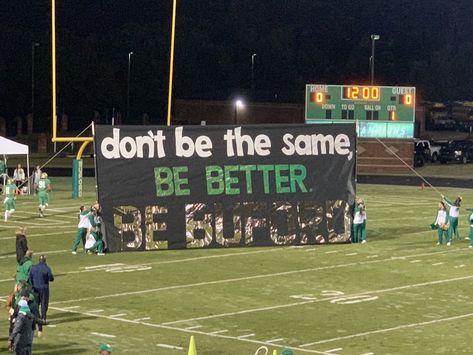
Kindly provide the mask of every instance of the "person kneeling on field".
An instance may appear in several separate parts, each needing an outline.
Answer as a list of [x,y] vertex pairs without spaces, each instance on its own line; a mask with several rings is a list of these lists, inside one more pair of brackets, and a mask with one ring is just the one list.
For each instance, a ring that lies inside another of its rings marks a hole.
[[102,238],[102,234],[101,230],[102,224],[102,218],[100,212],[100,207],[98,203],[92,206],[92,212],[89,217],[90,227],[89,232],[89,236],[88,240],[90,239],[90,235],[95,240],[94,244],[88,249],[86,245],[86,250],[88,253],[97,251],[97,255],[101,256],[106,255],[103,253],[104,249],[104,244]]

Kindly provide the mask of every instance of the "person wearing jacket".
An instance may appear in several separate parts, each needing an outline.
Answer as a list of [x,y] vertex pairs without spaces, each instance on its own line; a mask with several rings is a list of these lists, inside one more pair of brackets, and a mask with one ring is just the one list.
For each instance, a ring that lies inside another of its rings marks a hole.
[[[46,262],[46,257],[42,254],[39,259],[39,263],[32,266],[30,271],[29,278],[31,282],[35,297],[37,303],[40,310],[39,317],[45,321],[46,321],[47,312],[49,304],[49,282],[54,282],[54,277],[50,268]],[[38,336],[42,336],[43,326],[42,328],[42,323],[38,323]]]
[[25,256],[21,261],[17,263],[16,270],[16,282],[19,283],[23,281],[30,283],[29,276],[30,270],[32,267],[32,263],[31,259],[33,254],[31,250],[28,250]]
[[28,249],[26,235],[26,227],[21,227],[16,230],[16,258],[18,263],[24,258],[26,253]]
[[32,315],[29,307],[27,301],[22,299],[18,302],[19,310],[18,315],[15,320],[13,331],[9,337],[9,348],[10,352],[14,352],[18,355],[28,355],[32,354],[32,347],[34,331],[33,330],[33,322],[34,318]]

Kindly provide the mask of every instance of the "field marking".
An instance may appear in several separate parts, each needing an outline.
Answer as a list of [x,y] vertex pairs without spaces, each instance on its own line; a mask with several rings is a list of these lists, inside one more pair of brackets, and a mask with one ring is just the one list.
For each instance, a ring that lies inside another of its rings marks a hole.
[[410,261],[410,263],[418,263],[422,261],[420,260],[414,260]]
[[[88,312],[81,312],[72,310],[68,310],[64,308],[52,307],[50,305],[49,309],[61,312],[66,312],[74,314],[79,314],[85,316],[89,316],[132,324],[138,325],[142,325],[150,327],[164,329],[174,331],[181,332],[193,335],[197,334],[200,335],[219,338],[228,340],[237,341],[259,345],[274,346],[275,344],[265,342],[253,339],[245,338],[241,338],[233,336],[228,335],[224,335],[216,333],[209,333],[197,330],[191,330],[159,324],[137,321],[130,320],[122,318],[112,318],[108,316],[102,315],[92,314]],[[322,351],[307,349],[302,348],[284,344],[278,344],[277,346],[295,350],[306,353],[310,353],[326,355],[333,355],[333,354]]]
[[[206,316],[197,317],[161,323],[163,325],[169,325],[187,322],[199,321],[204,320],[225,317],[252,313],[292,307],[321,302],[330,301],[341,298],[337,295],[319,299],[277,305],[257,308],[242,310],[234,312],[228,312]],[[367,291],[363,291],[363,292],[345,295],[345,297],[357,297],[370,296],[373,294],[379,294],[414,288],[422,287],[451,282],[473,279],[473,274],[468,276],[460,277],[449,279],[438,280],[415,284],[410,284],[391,288]]]
[[[407,258],[415,258],[423,256],[441,255],[445,253],[460,252],[470,252],[466,249],[450,249],[452,250],[439,251],[428,253],[419,254],[401,257],[391,257],[384,259],[354,262],[327,266],[322,266],[313,268],[298,270],[294,270],[276,273],[264,274],[227,279],[218,280],[187,284],[167,286],[158,288],[112,294],[60,301],[49,303],[53,305],[85,301],[102,299],[106,298],[136,295],[179,289],[203,286],[253,280],[264,278],[290,275],[308,272],[341,268],[360,265],[366,265],[399,260],[404,260]],[[77,273],[79,272],[70,272],[70,274]]]
[[372,258],[376,258],[380,256],[378,255],[369,255],[365,257],[369,259]]
[[379,298],[378,296],[362,295],[360,296],[349,296],[337,298],[330,301],[330,303],[335,304],[352,304],[364,302],[371,301],[375,300]]
[[251,334],[247,334],[239,336],[237,337],[240,339],[244,339],[246,338],[253,337],[256,335],[253,333],[249,333]]
[[171,345],[160,343],[158,343],[157,346],[160,347],[169,349],[178,350],[184,350],[184,348],[182,347]]
[[219,334],[224,333],[229,331],[227,330],[219,330],[217,331],[211,332],[211,334]]
[[149,320],[152,318],[148,317],[142,317],[144,318],[140,318],[134,319],[134,321],[139,322],[140,321]]
[[126,313],[121,313],[117,314],[111,315],[108,317],[115,318],[121,317],[126,315]]
[[185,328],[189,330],[201,328],[204,326],[200,325],[196,325],[196,326],[187,327]]
[[[44,255],[55,254],[67,252],[70,252],[70,250],[60,250],[56,251],[52,251],[42,252],[38,252],[34,251],[34,254],[39,255]],[[10,255],[8,255],[0,256],[0,259],[11,258],[16,258],[16,254],[14,253]]]
[[[77,230],[72,230],[67,229],[69,230],[65,230],[57,232],[44,234],[45,233],[37,234],[27,234],[27,237],[28,239],[32,237],[45,237],[55,235],[64,235],[64,233],[71,233]],[[0,240],[9,240],[16,239],[16,236],[12,236],[14,237],[4,237],[0,238]],[[14,231],[11,232],[14,234]],[[41,228],[45,228],[47,227],[43,227]],[[53,227],[56,228],[58,227]]]
[[350,253],[344,255],[346,256],[354,256],[359,254],[355,252],[354,253]]
[[275,339],[271,339],[264,341],[268,343],[273,343],[278,342],[284,340],[284,338],[277,338]]
[[79,308],[81,307],[77,305],[75,306],[66,307],[63,309],[67,310],[70,310]]
[[87,312],[91,313],[100,313],[104,311],[105,310],[99,309],[95,310],[91,310]]
[[343,348],[333,348],[335,349],[326,350],[327,353],[332,353],[337,352],[343,350]]
[[299,345],[302,348],[314,345],[317,345],[337,341],[344,340],[376,334],[389,332],[403,329],[412,328],[420,326],[424,326],[438,323],[456,320],[466,318],[472,317],[473,313],[468,313],[466,314],[460,315],[444,318],[428,321],[408,324],[401,325],[394,327],[381,329],[349,335],[335,338],[327,339],[305,344]]
[[435,266],[442,265],[445,263],[443,262],[439,262],[437,263],[433,263],[432,266]]
[[[91,266],[81,267],[82,268],[88,270],[100,268],[103,269],[103,268],[119,266],[126,265],[122,263],[115,263],[113,264],[104,264]],[[103,271],[102,269],[101,271]]]
[[91,332],[90,334],[99,336],[103,337],[112,338],[116,338],[116,336],[115,335],[105,334],[106,333]]

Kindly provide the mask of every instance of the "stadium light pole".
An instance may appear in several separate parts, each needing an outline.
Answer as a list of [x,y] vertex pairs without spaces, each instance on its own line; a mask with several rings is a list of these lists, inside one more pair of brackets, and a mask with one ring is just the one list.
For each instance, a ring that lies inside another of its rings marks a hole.
[[135,53],[132,51],[128,53],[128,65],[127,84],[127,116],[126,114],[127,121],[129,120],[130,110],[130,82],[131,64],[131,56]]
[[34,117],[34,113],[35,89],[35,48],[39,46],[39,43],[35,42],[33,42],[31,48],[32,46],[32,61],[31,80],[31,112],[33,119]]
[[176,14],[177,0],[173,0],[172,12],[171,35],[170,51],[169,72],[169,78],[168,95],[167,120],[167,126],[171,126],[171,116],[172,98],[173,82],[174,62],[174,58],[175,36],[176,18]]
[[234,122],[232,122],[236,125],[238,122],[238,109],[240,108],[244,108],[244,104],[242,100],[240,99],[238,99],[234,101]]
[[251,57],[251,86],[253,99],[254,101],[255,91],[255,83],[254,72],[255,56],[258,54],[254,53],[253,53]]
[[374,83],[374,75],[375,55],[375,41],[379,40],[381,36],[374,34],[371,35],[372,44],[371,48],[370,67],[370,84],[373,85]]

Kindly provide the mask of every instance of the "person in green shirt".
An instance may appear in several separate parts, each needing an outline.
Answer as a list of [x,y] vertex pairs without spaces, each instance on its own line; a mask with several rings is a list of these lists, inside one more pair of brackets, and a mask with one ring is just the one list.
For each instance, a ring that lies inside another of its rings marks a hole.
[[32,267],[32,251],[28,250],[26,253],[24,258],[17,263],[16,268],[16,283],[19,283],[23,281],[28,283],[30,286],[31,284],[29,277],[30,271]]
[[39,181],[38,182],[38,189],[39,211],[39,215],[40,217],[44,217],[44,210],[48,207],[49,199],[49,191],[51,191],[51,183],[48,177],[47,173],[43,172]]
[[92,252],[96,251],[97,255],[101,256],[105,255],[103,252],[104,248],[104,244],[102,238],[102,234],[101,230],[102,224],[102,219],[100,211],[100,207],[98,203],[92,206],[92,212],[89,216],[90,229],[89,230],[95,241],[94,245],[90,248],[87,249],[87,252]]
[[87,209],[82,205],[79,210],[79,220],[78,227],[75,239],[71,249],[72,254],[76,255],[78,246],[82,242],[84,250],[85,252],[86,239],[87,233],[90,226],[89,215],[92,214],[91,208]]
[[9,178],[6,185],[5,184],[3,193],[5,197],[3,202],[5,211],[4,214],[4,221],[7,222],[8,218],[12,216],[16,209],[15,196],[16,195],[18,194],[18,190],[16,185],[13,180]]
[[453,202],[448,199],[443,195],[441,195],[442,198],[447,207],[449,216],[448,221],[449,226],[448,233],[448,237],[447,246],[449,246],[455,237],[456,240],[460,240],[460,237],[458,229],[458,220],[460,212],[460,207],[462,199],[462,196],[457,196],[456,200]]

